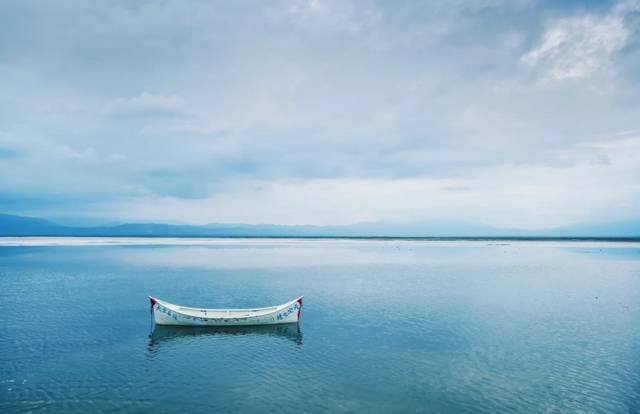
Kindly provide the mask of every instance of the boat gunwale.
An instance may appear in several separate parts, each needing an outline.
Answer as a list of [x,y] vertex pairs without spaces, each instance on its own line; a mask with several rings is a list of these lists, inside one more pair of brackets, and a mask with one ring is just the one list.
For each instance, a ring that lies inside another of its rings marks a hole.
[[[283,304],[269,307],[257,308],[248,308],[244,309],[240,308],[230,309],[220,309],[198,308],[185,307],[165,301],[149,295],[149,299],[153,302],[160,304],[179,314],[191,317],[199,317],[209,319],[228,319],[232,318],[237,319],[247,319],[266,316],[277,312],[293,304],[302,300],[304,296],[300,296],[293,300]],[[237,316],[233,315],[225,315],[217,316],[207,315],[208,312],[216,313],[225,312],[247,312],[251,314],[247,315],[241,315]],[[181,311],[181,309],[197,312],[205,312],[204,316],[200,314],[191,314]]]

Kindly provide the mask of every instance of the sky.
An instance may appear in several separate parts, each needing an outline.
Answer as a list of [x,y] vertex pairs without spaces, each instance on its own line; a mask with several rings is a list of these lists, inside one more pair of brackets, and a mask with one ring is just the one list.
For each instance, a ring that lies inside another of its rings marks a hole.
[[616,221],[640,218],[640,1],[531,1],[525,0],[337,1],[53,1],[5,0],[0,5],[0,213],[45,217],[69,223],[161,222],[176,223],[251,223],[338,225],[374,221],[410,222],[457,221],[502,227],[540,229],[586,222]]

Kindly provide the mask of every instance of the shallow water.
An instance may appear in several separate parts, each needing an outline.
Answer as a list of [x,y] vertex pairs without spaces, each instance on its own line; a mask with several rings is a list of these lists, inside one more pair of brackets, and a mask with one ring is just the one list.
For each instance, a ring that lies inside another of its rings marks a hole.
[[[640,244],[595,242],[378,241],[358,240],[163,240],[152,246],[154,240],[94,239],[90,241],[50,239],[27,241],[5,239],[0,245],[0,412],[139,412],[151,409],[157,412],[407,412],[460,413],[535,412],[640,413]],[[151,334],[148,294],[173,302],[198,307],[253,307],[282,303],[304,293],[301,325],[236,329],[158,329]]]

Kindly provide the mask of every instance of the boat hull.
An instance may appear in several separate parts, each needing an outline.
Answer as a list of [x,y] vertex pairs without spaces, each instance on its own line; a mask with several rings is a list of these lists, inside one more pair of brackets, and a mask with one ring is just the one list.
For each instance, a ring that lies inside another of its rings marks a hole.
[[299,321],[302,304],[302,297],[291,302],[275,307],[271,310],[254,315],[246,316],[215,316],[217,317],[208,316],[205,309],[201,310],[202,315],[195,315],[180,311],[180,306],[171,304],[154,298],[150,298],[152,303],[152,311],[155,323],[159,325],[188,326],[242,326],[271,325],[289,323],[295,323]]

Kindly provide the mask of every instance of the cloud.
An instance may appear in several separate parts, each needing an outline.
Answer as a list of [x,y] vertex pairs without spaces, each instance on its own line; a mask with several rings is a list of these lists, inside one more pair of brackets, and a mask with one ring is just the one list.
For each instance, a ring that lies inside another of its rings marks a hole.
[[[329,224],[376,220],[445,218],[509,225],[538,226],[630,214],[638,206],[633,163],[612,143],[637,137],[640,87],[637,81],[637,3],[598,4],[485,1],[406,2],[401,5],[372,1],[183,2],[170,0],[89,4],[77,0],[41,2],[5,2],[0,19],[0,91],[0,196],[23,201],[1,206],[12,213],[105,220],[237,221]],[[629,206],[606,212],[606,204]],[[626,154],[637,154],[640,148],[629,146]]]
[[69,158],[84,161],[92,161],[96,159],[96,153],[94,148],[88,147],[80,149],[76,148],[66,145],[61,146],[56,149],[62,157]]
[[22,155],[22,152],[18,150],[11,148],[4,148],[0,147],[0,159],[6,158],[10,158],[19,157]]
[[586,15],[556,19],[550,23],[545,31],[540,45],[524,54],[521,59],[524,64],[540,70],[544,80],[553,81],[586,78],[602,73],[608,73],[615,70],[612,60],[617,52],[627,45],[631,37],[632,31],[625,22],[625,18],[628,13],[640,10],[640,4],[636,3],[626,2],[618,5],[610,12],[604,15]]
[[[560,167],[536,165],[508,165],[486,170],[476,176],[462,179],[413,177],[395,178],[344,178],[271,181],[250,179],[235,180],[215,195],[192,200],[176,197],[159,197],[131,199],[112,205],[107,208],[123,220],[155,220],[166,218],[178,221],[187,214],[196,223],[225,222],[299,224],[303,223],[324,225],[386,220],[398,222],[407,222],[425,220],[461,220],[492,225],[538,229],[593,219],[602,219],[613,213],[618,220],[633,217],[640,202],[640,186],[634,178],[640,168],[640,137],[601,142],[558,156],[575,158],[570,164]],[[593,157],[608,160],[593,164]],[[255,204],[260,205],[260,213],[256,215]]]
[[146,92],[142,92],[140,95],[129,98],[120,98],[112,100],[106,104],[106,111],[108,115],[119,117],[177,117],[184,116],[188,113],[184,100],[179,96],[175,95],[157,95]]

